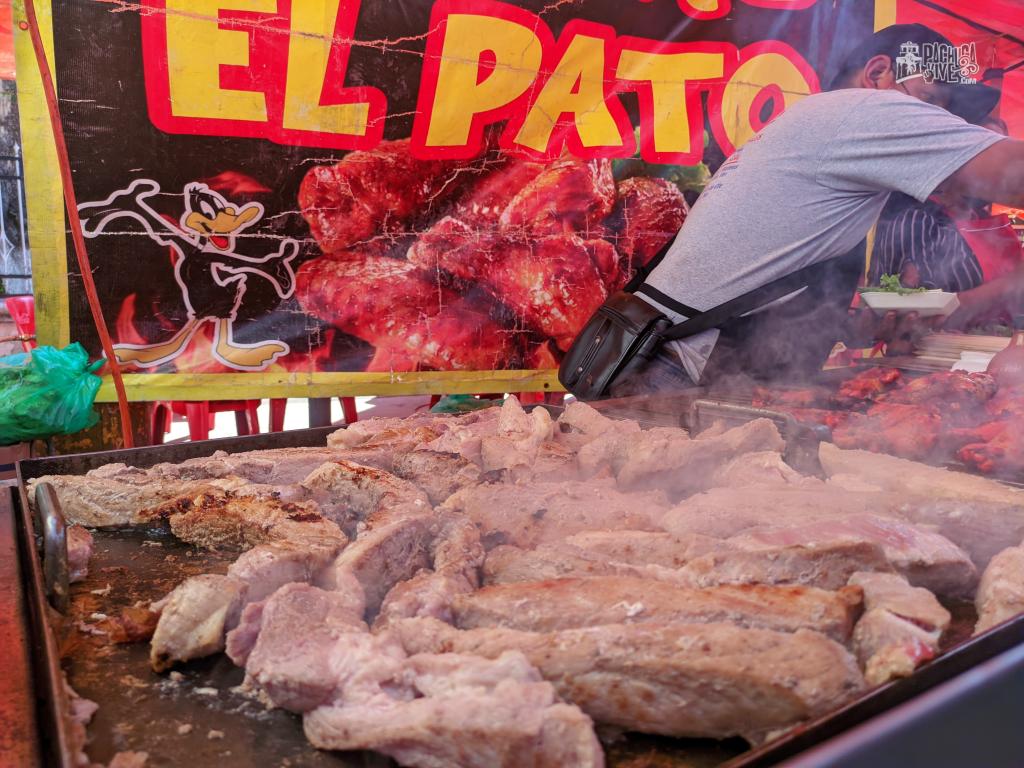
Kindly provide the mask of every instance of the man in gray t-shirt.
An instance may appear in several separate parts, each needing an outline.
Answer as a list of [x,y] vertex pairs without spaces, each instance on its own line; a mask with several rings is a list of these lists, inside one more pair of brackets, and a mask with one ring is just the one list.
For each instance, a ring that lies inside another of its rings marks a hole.
[[[690,307],[702,313],[811,265],[822,263],[822,282],[841,270],[843,254],[857,273],[864,262],[858,250],[891,194],[896,190],[923,201],[942,185],[956,185],[983,199],[1017,206],[1024,200],[1024,144],[964,121],[992,110],[999,93],[985,86],[945,83],[926,69],[907,67],[900,57],[908,42],[918,46],[951,44],[922,25],[900,25],[880,32],[850,53],[830,92],[812,95],[795,104],[725,162],[696,204],[674,244],[637,294],[679,323],[688,317]],[[738,332],[713,330],[669,344],[647,369],[613,388],[613,395],[638,394],[662,387],[668,371],[674,367],[683,386],[716,375],[718,367],[707,362],[727,351],[734,368],[761,378],[772,378],[749,346],[765,347],[764,333],[757,340],[757,326],[790,298],[797,308],[801,295],[795,294],[763,311],[750,314]],[[843,329],[802,311],[785,313],[771,325],[771,355],[781,363],[809,342],[808,331],[837,342]],[[808,311],[827,301],[833,319],[846,315],[856,285],[847,280],[840,291],[817,295],[811,285],[803,299]],[[819,368],[832,344],[819,354]]]

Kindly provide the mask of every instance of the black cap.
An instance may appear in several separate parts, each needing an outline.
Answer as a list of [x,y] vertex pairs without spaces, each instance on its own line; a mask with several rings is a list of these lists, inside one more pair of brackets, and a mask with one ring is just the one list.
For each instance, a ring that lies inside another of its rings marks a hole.
[[901,24],[888,27],[852,45],[841,59],[838,71],[831,77],[830,88],[835,90],[851,70],[864,66],[873,56],[884,55],[890,57],[898,80],[922,76],[947,85],[950,96],[948,111],[976,124],[994,109],[1000,98],[999,90],[980,82],[992,72],[981,73],[972,45],[956,46],[946,37],[922,24]]

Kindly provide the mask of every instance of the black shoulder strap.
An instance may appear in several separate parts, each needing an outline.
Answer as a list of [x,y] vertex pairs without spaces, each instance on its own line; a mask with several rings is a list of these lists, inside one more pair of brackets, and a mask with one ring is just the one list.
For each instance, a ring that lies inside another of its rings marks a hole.
[[642,286],[643,286],[650,275],[664,260],[675,241],[673,237],[649,263],[638,269],[635,275],[622,290],[628,293],[635,293]]
[[693,336],[715,328],[804,288],[812,282],[815,275],[832,267],[844,257],[840,256],[829,260],[811,265],[705,312],[699,312],[670,299],[670,303],[664,302],[659,297],[670,298],[645,283],[634,291],[649,296],[658,302],[688,316],[687,320],[670,328],[660,335],[664,341],[673,341]]

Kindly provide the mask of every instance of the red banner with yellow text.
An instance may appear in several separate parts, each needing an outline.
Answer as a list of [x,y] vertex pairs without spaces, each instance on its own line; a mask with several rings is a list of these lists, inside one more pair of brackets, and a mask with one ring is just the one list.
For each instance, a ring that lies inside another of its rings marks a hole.
[[[55,69],[84,229],[104,310],[135,398],[165,399],[181,381],[202,381],[204,398],[294,392],[487,391],[515,379],[526,389],[550,386],[559,361],[589,314],[673,239],[710,173],[735,149],[795,101],[820,89],[841,41],[869,33],[875,16],[870,4],[779,0],[156,0],[116,4],[100,0],[60,0],[51,4]],[[40,333],[99,346],[66,248],[43,263]],[[36,195],[30,214],[59,222],[60,209]]]

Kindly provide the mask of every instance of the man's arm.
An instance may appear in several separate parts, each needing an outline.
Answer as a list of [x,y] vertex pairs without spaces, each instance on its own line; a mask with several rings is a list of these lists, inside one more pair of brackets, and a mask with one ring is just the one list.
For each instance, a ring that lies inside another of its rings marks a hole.
[[1024,207],[1024,140],[1005,139],[984,150],[963,166],[938,187],[941,191],[949,190],[969,197],[1013,207]]

